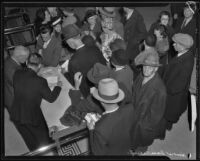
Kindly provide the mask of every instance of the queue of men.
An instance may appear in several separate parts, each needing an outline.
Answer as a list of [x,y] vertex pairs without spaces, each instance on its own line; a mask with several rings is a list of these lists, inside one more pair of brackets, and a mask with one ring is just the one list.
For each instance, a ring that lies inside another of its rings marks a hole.
[[[62,83],[60,80],[52,91],[49,87],[46,79],[37,74],[41,67],[62,67],[62,73],[69,82],[76,89],[68,91],[72,101],[72,105],[66,111],[61,120],[63,124],[72,126],[81,124],[79,123],[85,120],[89,131],[89,141],[93,155],[130,155],[130,152],[145,152],[155,139],[165,139],[166,130],[171,130],[173,124],[177,123],[182,114],[187,108],[190,81],[194,63],[195,53],[194,47],[195,41],[194,34],[190,34],[191,28],[195,28],[194,23],[190,23],[194,19],[196,8],[195,2],[189,1],[184,5],[183,12],[185,16],[181,29],[174,28],[172,37],[166,35],[168,43],[174,45],[168,48],[166,54],[168,59],[164,64],[159,62],[161,58],[160,51],[156,47],[158,40],[157,31],[161,36],[168,28],[159,20],[157,26],[162,26],[162,30],[158,27],[151,33],[147,31],[142,15],[133,7],[121,7],[119,10],[114,7],[95,7],[86,9],[86,16],[82,24],[73,9],[49,7],[39,11],[44,13],[43,19],[37,22],[38,39],[36,44],[35,53],[30,53],[29,49],[23,46],[17,46],[10,57],[5,60],[5,106],[8,110],[11,119],[24,140],[30,151],[37,149],[42,145],[51,143],[52,141],[48,134],[48,128],[44,117],[40,108],[42,99],[53,102],[57,99],[62,88]],[[76,115],[81,121],[77,122],[72,112],[77,111]],[[69,62],[67,68],[62,66],[65,62]],[[22,67],[21,63],[26,63],[26,67]],[[182,27],[189,28],[188,30],[183,30]],[[51,18],[44,17],[49,14]]]

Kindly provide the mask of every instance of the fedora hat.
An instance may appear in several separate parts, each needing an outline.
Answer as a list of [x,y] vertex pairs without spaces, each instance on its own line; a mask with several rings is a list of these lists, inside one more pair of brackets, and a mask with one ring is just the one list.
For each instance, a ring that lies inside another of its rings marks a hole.
[[175,34],[172,38],[173,41],[180,44],[181,45],[188,49],[189,49],[191,46],[192,48],[193,42],[194,44],[193,39],[190,35],[181,33],[176,33],[178,34]]
[[94,67],[90,69],[87,74],[87,78],[90,79],[88,80],[95,84],[98,84],[101,79],[108,78],[113,78],[113,75],[110,69],[106,66],[99,63],[97,63],[93,66]]
[[102,102],[107,103],[117,103],[123,100],[125,95],[124,96],[124,92],[119,88],[117,81],[111,78],[106,78],[101,80],[100,80],[98,84],[98,90],[96,87],[93,92],[93,94],[92,92],[93,97]]
[[117,50],[112,53],[111,59],[111,62],[115,64],[116,65],[123,66],[127,64],[128,64],[128,60],[127,56],[125,52],[125,50],[121,49]]
[[113,17],[111,18],[115,17],[116,13],[115,12],[115,7],[100,7],[99,10],[100,14],[104,15],[108,17]]
[[80,34],[81,32],[79,28],[74,24],[70,24],[62,28],[63,40],[67,40],[76,36]]
[[149,53],[147,53],[147,54],[143,60],[141,64],[147,66],[159,67],[163,65],[159,63],[159,55],[158,57],[157,53],[151,52]]

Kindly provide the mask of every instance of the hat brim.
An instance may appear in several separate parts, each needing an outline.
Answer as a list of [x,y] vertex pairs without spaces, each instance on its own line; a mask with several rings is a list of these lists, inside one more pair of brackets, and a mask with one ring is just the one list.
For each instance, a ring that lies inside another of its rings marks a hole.
[[114,18],[116,16],[115,12],[111,13],[108,13],[104,11],[102,7],[99,8],[100,13],[108,17],[110,17]]
[[124,92],[120,89],[119,90],[119,94],[117,98],[112,100],[106,100],[100,97],[98,93],[98,89],[96,88],[95,88],[92,94],[94,98],[95,98],[100,101],[106,103],[117,103],[123,100],[125,96]]
[[148,66],[157,67],[161,67],[163,65],[161,64],[152,64],[146,63],[142,63],[138,65]]
[[97,79],[94,78],[92,74],[93,71],[91,69],[89,72],[88,70],[87,76],[88,80],[93,83],[96,84],[98,84],[101,79],[110,78],[114,78],[113,74],[111,73],[107,75],[100,77]]

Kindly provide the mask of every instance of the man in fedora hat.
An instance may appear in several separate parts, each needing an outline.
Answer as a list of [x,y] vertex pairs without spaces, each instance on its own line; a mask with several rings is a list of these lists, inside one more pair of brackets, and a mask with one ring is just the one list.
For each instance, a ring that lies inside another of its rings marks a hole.
[[169,130],[172,128],[172,124],[178,122],[178,121],[183,112],[184,113],[187,108],[188,102],[188,93],[191,76],[194,64],[194,57],[191,50],[190,50],[193,44],[193,39],[190,35],[181,33],[176,33],[172,38],[173,42],[174,41],[173,45],[178,54],[170,61],[168,65],[166,65],[163,69],[163,79],[166,85],[167,91],[167,101],[165,114],[165,118],[167,122],[166,128]]
[[122,19],[125,19],[123,23],[124,27],[124,39],[127,45],[127,47],[126,52],[128,57],[131,63],[133,61],[135,57],[139,54],[139,44],[145,37],[147,32],[145,24],[142,16],[135,8],[131,7],[123,7],[122,12],[123,10],[123,15],[121,16],[125,18]]
[[166,102],[166,96],[167,98],[166,89],[164,83],[157,72],[158,68],[162,65],[159,64],[159,57],[151,51],[152,52],[148,53],[141,63],[143,67],[143,71],[136,79],[133,84],[133,96],[134,118],[132,130],[131,134],[132,138],[132,149],[136,152],[143,152],[147,150],[148,146],[153,143],[154,139],[159,138],[164,139],[165,134],[165,130],[166,129],[162,128]]
[[89,84],[86,79],[87,73],[93,66],[95,63],[99,62],[103,64],[106,64],[106,62],[104,58],[99,49],[95,45],[91,46],[88,46],[84,45],[81,39],[80,30],[75,24],[71,24],[69,25],[68,25],[62,29],[62,35],[63,33],[64,40],[71,48],[75,50],[75,51],[71,58],[69,62],[68,69],[68,73],[65,74],[65,75],[71,84],[74,86],[74,74],[77,72],[81,72],[83,76],[83,79],[80,88],[81,92],[85,98],[88,96],[89,92]]
[[[72,111],[77,111],[76,116],[83,120],[86,114],[89,113],[95,113],[102,114],[104,111],[100,104],[97,100],[93,98],[91,94],[90,93],[86,99],[83,99],[82,94],[80,90],[80,86],[82,79],[83,75],[79,72],[78,72],[74,74],[75,90],[71,90],[69,91],[69,95],[71,99],[72,105],[71,107],[67,109],[64,115],[61,120],[61,122],[67,126],[71,126],[75,124],[75,125],[80,123],[80,121],[78,123],[71,114]],[[88,80],[91,82],[92,86],[90,91],[92,92],[94,88],[98,86],[98,82],[102,79],[107,78],[113,78],[113,74],[111,70],[106,66],[102,64],[98,63],[97,63],[88,71],[87,76]],[[74,121],[72,121],[68,118],[70,118]]]
[[117,104],[124,99],[124,93],[119,87],[117,81],[111,78],[107,78],[99,81],[98,86],[93,92],[92,94],[95,99],[98,100],[105,110],[105,111],[102,115],[98,121],[92,119],[86,122],[89,130],[90,137],[89,135],[91,150],[93,155],[128,155],[128,151],[130,148],[130,131],[132,123],[133,115],[133,109],[132,104],[128,104],[121,106]]

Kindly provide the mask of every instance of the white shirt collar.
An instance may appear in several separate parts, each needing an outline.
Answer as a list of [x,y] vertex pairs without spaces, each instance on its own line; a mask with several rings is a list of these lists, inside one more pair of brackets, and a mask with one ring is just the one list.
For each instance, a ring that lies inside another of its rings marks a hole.
[[10,58],[13,59],[18,65],[22,65],[13,57]]
[[83,43],[82,45],[81,45],[75,49],[77,50],[85,46]]
[[187,52],[189,50],[184,50],[186,51],[183,51],[179,53],[178,53],[177,57],[179,57]]
[[124,66],[120,67],[116,67],[115,70],[116,71],[117,71],[121,70],[125,68]]
[[103,115],[117,111],[119,108],[118,106],[116,109],[108,111],[103,112],[102,115]]
[[46,49],[51,40],[51,38],[46,42],[44,42],[43,47],[45,49]]
[[126,19],[127,17],[127,20],[130,18],[133,12],[133,9],[132,11],[128,13]]

